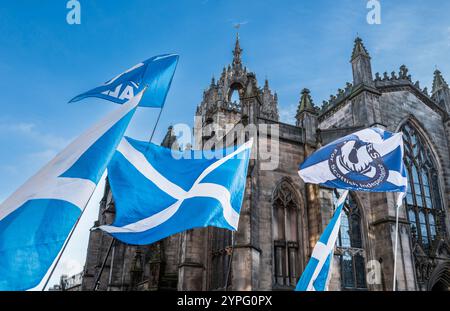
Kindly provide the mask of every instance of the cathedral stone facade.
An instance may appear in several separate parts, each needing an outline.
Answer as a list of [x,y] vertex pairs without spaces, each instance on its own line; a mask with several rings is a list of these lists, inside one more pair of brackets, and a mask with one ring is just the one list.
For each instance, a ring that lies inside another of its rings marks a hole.
[[[335,139],[364,128],[375,126],[394,132],[403,131],[405,146],[405,163],[408,170],[409,190],[399,214],[399,238],[397,258],[397,290],[450,290],[450,254],[449,231],[450,183],[450,90],[441,73],[436,69],[431,94],[417,82],[413,82],[406,66],[402,65],[397,72],[373,75],[370,56],[361,39],[356,39],[350,61],[354,82],[348,83],[319,108],[314,105],[310,91],[306,88],[301,91],[295,125],[286,124],[279,121],[277,93],[272,92],[266,79],[263,87],[258,86],[256,75],[248,70],[242,63],[242,50],[237,37],[232,64],[224,68],[219,80],[212,79],[196,112],[203,130],[209,124],[278,125],[278,167],[273,170],[261,169],[271,150],[260,152],[256,159],[250,161],[246,190],[237,233],[215,228],[193,229],[170,237],[149,246],[135,246],[122,244],[100,231],[91,232],[82,285],[82,290],[234,290],[292,290],[305,266],[316,243],[332,214],[334,190],[304,183],[297,174],[298,164],[319,147]],[[391,193],[373,193],[351,192],[347,200],[333,262],[333,272],[330,283],[330,290],[392,290],[393,284],[395,221],[395,195]],[[115,211],[113,196],[107,182],[99,213],[99,218],[95,225],[112,223]],[[173,131],[170,127],[161,145],[178,149]],[[205,140],[215,135],[202,130],[196,139]],[[267,145],[269,139],[257,134],[259,146]]]

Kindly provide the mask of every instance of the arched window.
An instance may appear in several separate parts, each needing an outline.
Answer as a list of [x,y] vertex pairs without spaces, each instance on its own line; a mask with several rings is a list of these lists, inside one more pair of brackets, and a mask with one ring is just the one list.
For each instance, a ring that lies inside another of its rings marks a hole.
[[298,251],[299,247],[298,230],[298,215],[299,203],[293,187],[288,180],[283,180],[276,189],[273,196],[273,222],[274,254],[274,277],[275,285],[283,287],[292,287],[296,285],[299,272]]
[[365,253],[362,240],[361,219],[360,211],[356,203],[351,194],[349,194],[345,202],[342,217],[340,231],[338,236],[336,252],[340,260],[341,268],[341,285],[343,289],[350,289],[354,290],[358,289],[363,290],[367,288],[366,280],[365,259]]
[[409,182],[407,195],[405,201],[407,209],[408,219],[411,225],[411,230],[414,242],[419,243],[424,251],[428,252],[432,244],[436,239],[438,235],[443,233],[444,216],[442,212],[442,205],[439,187],[438,175],[435,162],[433,158],[430,150],[422,137],[414,128],[411,123],[407,122],[401,129],[404,135],[404,141],[405,151],[404,162],[408,172],[408,178]]

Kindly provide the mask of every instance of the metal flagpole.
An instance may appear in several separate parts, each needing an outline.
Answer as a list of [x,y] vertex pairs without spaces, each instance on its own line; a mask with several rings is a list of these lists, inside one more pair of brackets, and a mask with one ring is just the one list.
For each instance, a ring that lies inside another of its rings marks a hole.
[[[96,291],[98,283],[101,277],[104,270],[104,267],[106,263],[110,253],[113,245],[116,240],[117,239],[113,237],[110,245],[104,259],[103,263],[94,283],[93,291]],[[150,144],[152,140],[160,119],[164,106],[162,106],[160,110],[155,124],[152,131],[149,141]],[[147,85],[144,90],[144,94],[148,87]],[[148,146],[147,148],[146,152],[148,150]],[[109,268],[112,269],[112,268],[113,267]]]
[[69,242],[72,237],[74,232],[82,217],[95,191],[95,188],[94,190],[90,196],[81,213],[73,227],[69,235],[64,244],[62,249],[59,254],[54,265],[53,266],[51,271],[41,291],[45,291],[45,289],[47,286],[62,256]]
[[[113,245],[116,240],[114,237],[113,237],[107,251],[107,253],[105,257],[100,270],[96,277],[92,291],[96,291],[99,284],[99,281],[102,275],[105,266]],[[112,267],[109,268],[112,269]]]
[[393,282],[393,291],[396,291],[396,282],[397,262],[397,256],[398,240],[399,220],[399,211],[400,203],[399,205],[397,201],[396,206],[397,204],[396,211],[396,218],[395,233],[395,237],[394,256],[394,263]]
[[234,251],[235,241],[235,231],[232,231],[232,238],[231,253],[229,261],[229,264],[226,277],[225,284],[225,291],[229,290],[228,289],[228,285],[229,279],[231,272],[231,268],[233,260]]

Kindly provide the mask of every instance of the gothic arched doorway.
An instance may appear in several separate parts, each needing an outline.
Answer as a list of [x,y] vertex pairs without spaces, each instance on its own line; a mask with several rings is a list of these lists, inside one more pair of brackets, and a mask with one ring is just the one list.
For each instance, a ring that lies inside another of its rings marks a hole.
[[450,291],[450,263],[445,263],[437,267],[430,277],[430,279],[428,285],[428,290],[431,291]]

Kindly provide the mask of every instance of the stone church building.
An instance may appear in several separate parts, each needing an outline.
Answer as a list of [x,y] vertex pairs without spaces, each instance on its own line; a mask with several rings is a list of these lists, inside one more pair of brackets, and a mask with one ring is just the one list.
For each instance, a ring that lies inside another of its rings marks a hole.
[[[450,90],[441,73],[436,69],[431,94],[417,82],[413,82],[406,66],[401,66],[397,72],[373,75],[370,56],[361,39],[356,38],[350,62],[353,75],[353,83],[347,83],[319,107],[314,105],[309,89],[302,89],[294,125],[279,122],[277,94],[270,89],[268,80],[259,88],[255,73],[249,72],[242,62],[242,51],[237,37],[231,64],[224,68],[218,80],[212,79],[196,112],[204,127],[209,124],[275,124],[279,126],[279,166],[274,170],[263,170],[261,157],[250,161],[246,192],[240,216],[239,229],[236,233],[216,228],[193,229],[170,237],[149,246],[135,246],[122,244],[100,231],[91,232],[82,285],[83,290],[183,290],[292,290],[305,267],[314,246],[332,215],[334,190],[305,183],[297,175],[298,165],[317,148],[335,139],[364,128],[375,126],[394,132],[404,132],[405,162],[408,172],[409,190],[399,215],[399,233],[397,275],[397,290],[450,290],[450,244],[449,240],[450,174]],[[330,290],[392,290],[393,275],[395,220],[395,194],[351,192],[346,202],[334,258]],[[113,196],[107,182],[96,225],[112,223],[115,211]],[[170,127],[162,145],[169,147],[176,146],[176,139]],[[267,143],[261,137],[258,142],[262,146]]]

